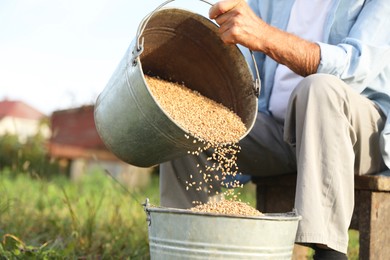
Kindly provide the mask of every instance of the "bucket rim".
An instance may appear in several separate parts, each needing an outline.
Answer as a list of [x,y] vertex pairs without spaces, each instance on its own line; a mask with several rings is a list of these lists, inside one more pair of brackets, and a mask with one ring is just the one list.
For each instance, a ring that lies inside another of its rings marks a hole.
[[293,209],[291,212],[279,213],[261,213],[264,215],[256,216],[244,216],[229,214],[222,214],[207,212],[196,212],[189,209],[183,209],[166,207],[156,206],[144,206],[145,213],[149,213],[153,212],[167,214],[189,215],[200,216],[205,216],[219,218],[226,218],[249,219],[257,220],[280,221],[296,221],[301,220],[301,216],[297,214],[296,210]]
[[[138,31],[136,37],[133,41],[135,48],[139,40],[142,36],[143,31],[147,26],[149,22],[148,16],[154,16],[158,14],[171,11],[181,13],[181,15],[189,14],[195,17],[206,26],[210,29],[213,28],[219,28],[218,24],[206,16],[197,12],[191,10],[180,6],[164,6],[156,10],[155,10],[147,15],[141,23],[145,28]],[[237,44],[233,44],[228,47],[234,49],[238,57],[242,57],[243,60],[246,65],[247,72],[250,76],[252,80],[253,90],[252,94],[254,98],[253,108],[254,114],[252,120],[249,121],[248,125],[244,122],[243,118],[239,116],[245,125],[246,130],[239,138],[236,142],[239,142],[245,138],[249,133],[252,129],[256,122],[256,118],[258,113],[258,94],[256,94],[256,85],[257,79],[260,83],[260,76],[254,74],[247,59],[246,59],[243,51]],[[144,71],[142,64],[141,55],[142,51],[143,53],[144,43],[142,39],[141,53],[136,51],[128,57],[136,63],[139,68],[141,75],[140,75],[147,90],[157,106],[158,106],[165,116],[166,116],[182,131],[184,135],[188,135],[192,140],[207,141],[200,137],[195,136],[187,129],[180,125],[163,109],[158,101],[152,93],[149,86],[146,81],[145,75],[148,75],[148,73]],[[233,112],[237,114],[237,112],[232,110]],[[253,57],[253,62],[256,62]],[[260,92],[260,85],[258,90]],[[230,108],[227,109],[231,110]]]

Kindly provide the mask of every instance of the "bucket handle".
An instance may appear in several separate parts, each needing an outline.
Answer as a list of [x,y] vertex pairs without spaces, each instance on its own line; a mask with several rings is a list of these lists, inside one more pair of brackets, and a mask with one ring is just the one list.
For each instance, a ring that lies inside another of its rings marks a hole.
[[142,204],[142,205],[147,216],[146,220],[148,224],[148,226],[151,226],[151,218],[149,208],[150,207],[149,198],[146,198],[145,203]]
[[[176,1],[174,0],[167,0],[161,4],[145,17],[142,20],[137,30],[137,34],[135,47],[132,53],[133,54],[133,58],[132,62],[133,66],[137,66],[137,59],[142,53],[144,49],[144,37],[140,38],[143,33],[147,24],[153,15],[155,13],[161,9],[163,7],[171,2]],[[254,94],[258,97],[259,97],[260,91],[260,86],[261,86],[259,73],[256,61],[252,50],[249,49],[250,54],[253,61],[256,74],[256,78],[254,81]],[[198,0],[200,1],[208,4],[212,6],[213,6],[213,4],[206,0]]]

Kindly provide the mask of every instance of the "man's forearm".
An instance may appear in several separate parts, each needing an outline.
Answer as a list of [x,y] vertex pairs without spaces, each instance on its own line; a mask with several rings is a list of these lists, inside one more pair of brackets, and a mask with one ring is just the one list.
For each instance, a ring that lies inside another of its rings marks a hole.
[[320,47],[315,43],[303,39],[289,33],[284,32],[274,27],[268,25],[266,29],[267,33],[263,34],[262,41],[259,42],[257,51],[261,51],[279,63],[285,65],[300,76],[307,76],[316,73],[318,67],[320,62]]
[[220,26],[219,30],[221,38],[226,44],[240,44],[254,51],[259,51],[264,53],[279,63],[287,66],[293,71],[301,76],[305,76],[316,73],[320,60],[320,48],[317,44],[307,41],[292,34],[283,31],[269,25],[255,14],[244,0],[226,0],[215,3],[210,9],[209,15],[211,19],[215,19]]

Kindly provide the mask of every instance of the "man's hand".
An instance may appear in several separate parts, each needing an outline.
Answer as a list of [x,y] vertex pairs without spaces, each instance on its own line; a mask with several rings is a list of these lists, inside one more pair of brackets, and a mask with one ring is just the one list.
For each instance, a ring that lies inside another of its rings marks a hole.
[[217,3],[210,8],[209,15],[210,19],[214,19],[220,27],[219,31],[221,39],[228,44],[240,44],[252,50],[259,50],[261,46],[256,46],[262,42],[260,38],[262,35],[262,31],[267,24],[258,17],[250,8],[244,0],[226,0]]
[[305,40],[294,35],[283,31],[269,25],[256,15],[244,0],[226,0],[215,3],[210,9],[209,14],[210,19],[214,19],[220,27],[219,30],[221,39],[228,44],[239,44],[244,46],[251,50],[262,52],[269,56],[279,63],[287,66],[293,71],[301,76],[305,76],[316,73],[320,60],[320,49],[318,45],[309,41]]

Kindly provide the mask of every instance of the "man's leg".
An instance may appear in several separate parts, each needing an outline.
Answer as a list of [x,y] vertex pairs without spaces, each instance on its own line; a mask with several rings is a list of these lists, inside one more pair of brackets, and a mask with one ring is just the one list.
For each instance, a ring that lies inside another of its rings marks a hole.
[[335,250],[346,253],[348,244],[348,231],[354,207],[354,174],[367,174],[376,172],[384,168],[379,149],[379,133],[384,125],[384,119],[374,103],[358,94],[343,82],[334,76],[318,74],[307,77],[298,85],[291,96],[285,123],[285,137],[286,141],[296,146],[297,164],[297,184],[295,202],[295,207],[303,218],[300,222],[297,235],[297,242],[323,244]]
[[[165,207],[180,208],[190,208],[195,206],[194,201],[198,201],[204,203],[208,201],[209,197],[215,196],[217,191],[219,191],[219,183],[213,178],[208,178],[212,181],[207,183],[203,180],[203,173],[200,173],[200,166],[207,165],[211,166],[211,162],[207,160],[208,155],[202,152],[199,156],[195,155],[189,155],[164,163],[160,165],[160,204]],[[195,183],[189,187],[189,183]]]
[[[240,171],[246,174],[265,176],[283,174],[296,171],[295,156],[293,149],[288,144],[283,141],[283,126],[279,124],[271,117],[265,114],[259,113],[254,126],[250,133],[240,143],[241,151],[238,155],[238,159],[237,163]],[[160,189],[161,205],[166,207],[185,208],[189,208],[193,206],[192,202],[195,201],[207,202],[210,196],[215,195],[215,190],[220,185],[220,181],[216,181],[206,184],[202,183],[203,187],[199,192],[191,187],[187,190],[187,185],[186,181],[192,181],[198,183],[202,180],[203,176],[199,173],[199,169],[198,165],[211,164],[206,159],[208,155],[202,154],[199,156],[190,155],[164,163],[160,165]],[[214,189],[210,190],[211,184]],[[192,180],[189,176],[192,175]]]

